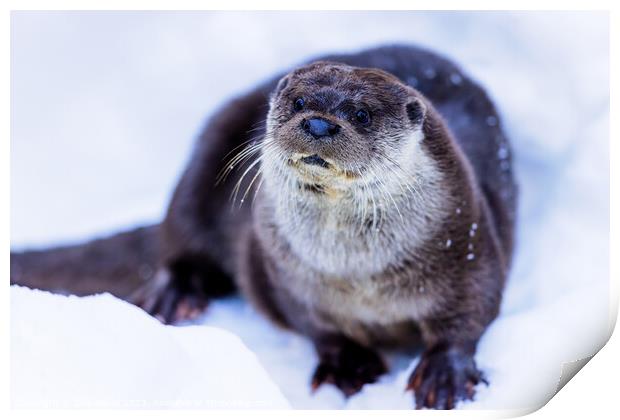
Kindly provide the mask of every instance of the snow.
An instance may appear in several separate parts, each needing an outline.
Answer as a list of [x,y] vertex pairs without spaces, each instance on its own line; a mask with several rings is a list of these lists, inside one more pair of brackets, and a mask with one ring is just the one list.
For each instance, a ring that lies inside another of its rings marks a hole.
[[[97,14],[69,13],[13,13],[12,34],[11,242],[14,248],[84,239],[100,233],[159,219],[203,121],[225,99],[312,55],[397,41],[418,42],[450,56],[486,87],[497,105],[513,149],[514,167],[521,190],[515,257],[501,312],[481,340],[476,359],[492,385],[479,388],[476,401],[460,405],[465,409],[495,408],[524,410],[540,406],[554,394],[565,364],[589,357],[603,345],[610,333],[609,281],[609,62],[608,21],[606,13],[580,12],[456,13],[452,12],[340,13],[109,13]],[[35,357],[53,357],[58,366],[42,363],[37,372],[49,374],[42,383],[36,372],[12,373],[13,403],[27,404],[28,392],[35,396],[43,385],[60,394],[70,386],[63,381],[80,376],[96,356],[108,381],[89,383],[77,404],[83,404],[99,390],[111,401],[144,387],[148,398],[170,401],[180,395],[191,395],[204,380],[204,390],[210,386],[208,369],[218,369],[196,354],[213,333],[221,336],[214,352],[227,343],[241,356],[250,357],[231,336],[204,327],[220,328],[234,334],[251,350],[293,408],[411,408],[411,396],[403,392],[406,380],[418,360],[415,355],[389,354],[391,372],[346,401],[334,387],[324,386],[312,396],[308,384],[317,359],[307,339],[273,327],[238,297],[215,302],[197,323],[204,326],[170,328],[153,323],[138,311],[107,296],[58,301],[58,308],[78,316],[63,318],[39,303],[50,296],[18,290],[12,298],[12,345],[21,341],[20,352],[12,352],[13,363],[38,363]],[[28,331],[51,346],[53,338],[79,330],[81,339],[71,341],[78,351],[34,355],[24,341]],[[142,350],[156,341],[164,352],[141,361]],[[136,361],[119,369],[112,363],[125,353]],[[137,382],[129,387],[112,374],[120,371]],[[144,379],[171,375],[168,383]],[[164,358],[166,370],[150,369]],[[261,371],[254,365],[256,376],[250,381],[258,385]],[[232,375],[240,386],[249,376]],[[119,316],[112,325],[99,317]],[[204,371],[193,368],[203,361]]]
[[206,326],[177,327],[165,326],[136,307],[107,294],[79,298],[69,297],[13,286],[11,290],[11,399],[14,408],[146,408],[288,408],[289,404],[254,355],[235,335],[218,328]]

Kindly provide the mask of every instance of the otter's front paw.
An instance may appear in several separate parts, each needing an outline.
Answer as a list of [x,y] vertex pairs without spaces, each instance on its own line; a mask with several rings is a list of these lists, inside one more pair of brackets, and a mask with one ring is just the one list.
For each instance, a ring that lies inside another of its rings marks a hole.
[[416,409],[426,408],[441,409],[452,409],[458,401],[467,400],[472,400],[475,392],[474,387],[481,382],[489,385],[482,373],[477,369],[472,355],[456,347],[441,346],[431,349],[424,353],[418,365],[410,377],[407,389],[414,391]]
[[130,299],[130,301],[161,321],[163,323],[169,324],[180,321],[193,319],[200,315],[206,308],[208,304],[208,300],[206,296],[198,290],[182,287],[179,283],[172,280],[168,273],[162,270],[152,280],[137,291]]
[[386,366],[381,357],[375,352],[370,349],[363,347],[351,342],[347,342],[342,345],[329,348],[324,347],[320,349],[320,362],[314,373],[311,386],[313,391],[324,383],[330,383],[337,387],[348,397],[358,392],[365,384],[375,382],[379,376],[387,371]]

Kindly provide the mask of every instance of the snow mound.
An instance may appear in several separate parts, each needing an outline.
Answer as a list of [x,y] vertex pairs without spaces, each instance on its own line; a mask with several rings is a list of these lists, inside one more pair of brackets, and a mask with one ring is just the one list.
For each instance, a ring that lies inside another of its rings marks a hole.
[[139,309],[108,294],[83,298],[69,297],[13,286],[11,292],[11,400],[13,408],[224,408],[289,408],[288,403],[251,351],[234,335],[215,327],[199,326],[175,327],[165,326]]

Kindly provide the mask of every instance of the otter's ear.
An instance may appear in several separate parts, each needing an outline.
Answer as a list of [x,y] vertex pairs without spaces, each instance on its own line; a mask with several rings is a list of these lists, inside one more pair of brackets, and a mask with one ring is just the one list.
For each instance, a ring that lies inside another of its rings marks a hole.
[[285,89],[288,85],[290,80],[290,75],[287,74],[279,80],[274,91],[273,90],[272,96],[274,97],[281,93],[281,91]]
[[421,125],[425,118],[426,114],[426,105],[418,98],[412,97],[410,101],[406,106],[406,112],[408,117],[414,126],[418,126]]

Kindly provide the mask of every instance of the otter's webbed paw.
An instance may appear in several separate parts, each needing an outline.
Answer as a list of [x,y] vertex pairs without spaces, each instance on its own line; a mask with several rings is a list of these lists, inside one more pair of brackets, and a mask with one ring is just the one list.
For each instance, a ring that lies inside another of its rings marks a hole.
[[489,385],[482,373],[476,367],[473,355],[456,347],[444,346],[438,346],[427,351],[423,354],[418,365],[410,377],[407,389],[414,392],[416,409],[426,408],[441,409],[452,409],[458,401],[472,400],[475,392],[474,387],[481,382]]
[[320,361],[313,375],[311,386],[313,391],[324,383],[330,383],[337,387],[348,397],[358,392],[365,384],[375,382],[379,376],[387,371],[386,366],[381,357],[375,351],[348,341],[341,343],[318,346]]
[[197,288],[186,287],[184,284],[173,280],[167,272],[161,271],[152,280],[137,291],[130,299],[133,303],[140,307],[163,323],[169,324],[180,321],[193,319],[200,315],[206,308],[208,304],[208,297]]

